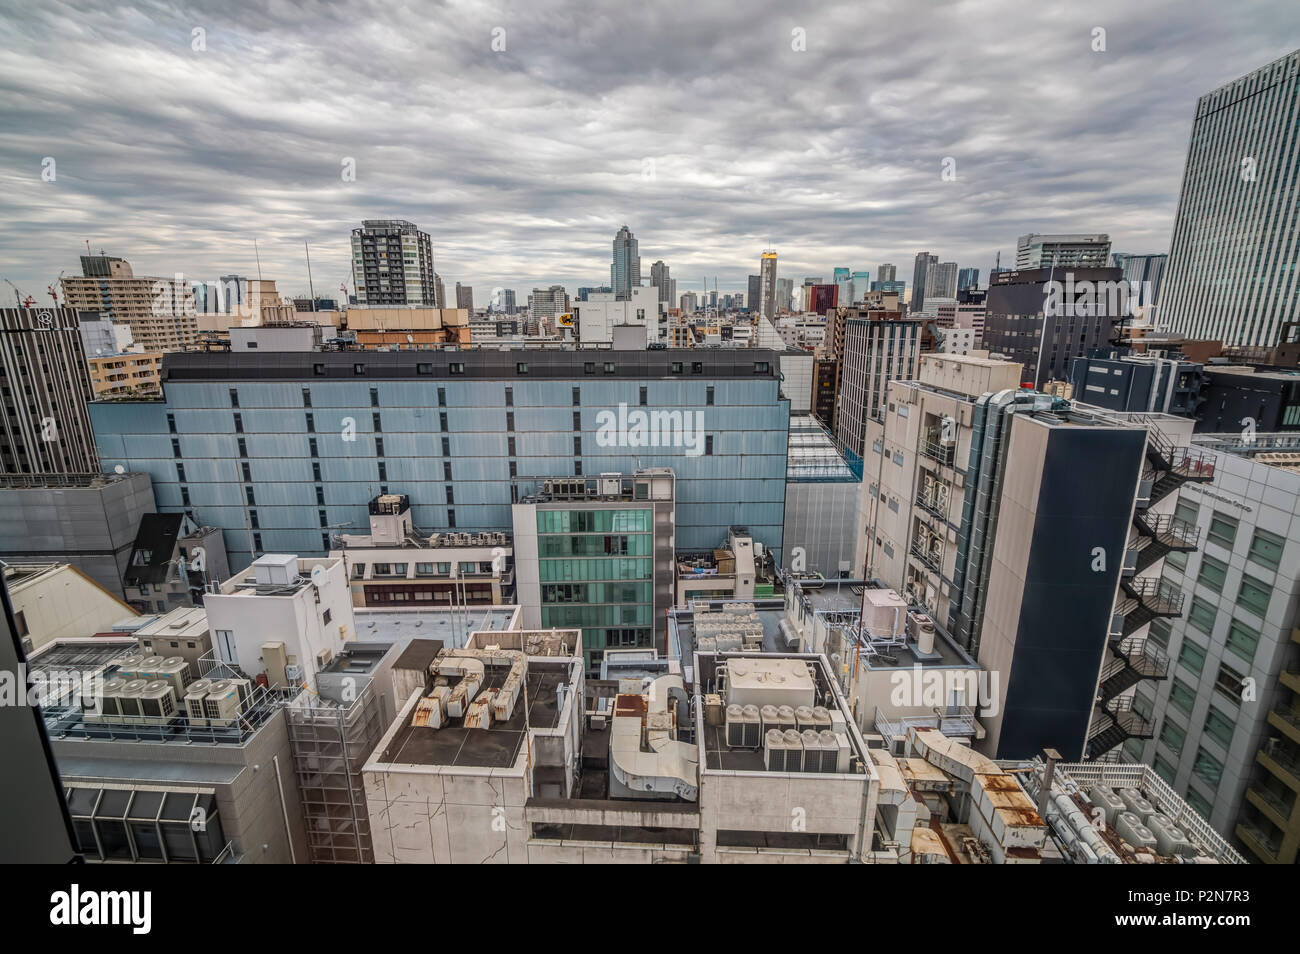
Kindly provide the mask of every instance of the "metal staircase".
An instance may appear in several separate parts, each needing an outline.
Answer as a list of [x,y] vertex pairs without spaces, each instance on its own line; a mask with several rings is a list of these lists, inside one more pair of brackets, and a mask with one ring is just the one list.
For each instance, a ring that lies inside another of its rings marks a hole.
[[1122,697],[1094,710],[1085,756],[1088,760],[1097,759],[1129,739],[1151,739],[1154,735],[1154,726],[1131,709],[1132,697]]

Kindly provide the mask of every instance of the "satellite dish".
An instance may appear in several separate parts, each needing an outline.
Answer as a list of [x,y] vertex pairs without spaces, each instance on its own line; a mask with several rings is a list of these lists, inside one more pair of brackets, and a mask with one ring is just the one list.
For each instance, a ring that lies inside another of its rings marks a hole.
[[327,571],[324,565],[316,565],[311,572],[311,581],[318,589],[322,589],[326,583],[327,577]]
[[414,340],[412,334],[407,334],[406,339],[408,344],[413,344]]

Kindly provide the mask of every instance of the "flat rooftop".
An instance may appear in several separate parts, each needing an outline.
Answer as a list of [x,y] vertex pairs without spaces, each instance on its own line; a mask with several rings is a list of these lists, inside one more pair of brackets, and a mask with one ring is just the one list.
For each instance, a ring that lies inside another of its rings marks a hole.
[[386,610],[355,608],[354,615],[358,638],[362,640],[400,643],[403,649],[415,638],[440,640],[446,648],[464,648],[471,633],[482,630],[506,630],[515,616],[518,608],[513,604],[461,608],[441,607],[404,610]]
[[[569,684],[569,664],[558,660],[554,664],[530,658],[524,686],[511,719],[505,722],[493,721],[490,728],[464,728],[462,719],[454,719],[437,729],[411,725],[411,712],[407,712],[403,724],[378,760],[384,763],[489,768],[510,768],[517,760],[528,728],[552,729],[558,725],[557,688]],[[481,690],[498,688],[504,683],[509,671],[508,665],[487,667]]]
[[810,415],[791,415],[789,428],[787,475],[787,481],[835,481],[856,482],[857,478],[829,433],[820,421]]

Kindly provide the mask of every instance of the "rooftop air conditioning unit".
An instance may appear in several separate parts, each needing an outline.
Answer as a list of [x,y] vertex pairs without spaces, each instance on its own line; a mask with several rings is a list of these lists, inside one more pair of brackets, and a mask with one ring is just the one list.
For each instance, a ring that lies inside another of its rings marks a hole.
[[316,665],[318,670],[323,669],[328,666],[332,658],[332,651],[328,648],[324,648],[317,652],[316,657]]
[[[126,684],[125,680],[118,678],[108,678],[103,681],[100,696],[88,695],[82,697],[83,720],[87,722],[116,722],[120,720],[118,697]],[[88,680],[85,685],[91,689],[94,685],[94,680]]]
[[205,710],[204,702],[213,684],[212,680],[200,679],[189,685],[183,698],[183,703],[190,726],[207,726],[208,722]]
[[186,683],[190,682],[190,666],[187,660],[181,656],[172,656],[164,659],[152,672],[153,678],[165,680],[172,685],[177,699],[184,697]]
[[737,748],[744,746],[744,720],[743,709],[738,703],[726,706],[725,717],[726,746]]
[[118,695],[118,702],[121,715],[121,721],[127,723],[136,723],[142,720],[142,711],[140,705],[140,697],[148,685],[148,680],[137,678],[125,683]]
[[209,725],[225,727],[234,726],[242,708],[238,680],[218,680],[213,682],[208,694],[203,701],[203,710]]
[[158,679],[148,683],[140,695],[139,702],[141,709],[141,722],[165,726],[176,714],[176,695],[172,684],[164,679]]

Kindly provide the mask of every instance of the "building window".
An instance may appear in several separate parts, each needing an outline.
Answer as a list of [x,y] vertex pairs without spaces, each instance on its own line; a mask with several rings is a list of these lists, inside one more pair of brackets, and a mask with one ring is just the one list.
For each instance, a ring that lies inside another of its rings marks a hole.
[[452,463],[449,461],[444,461],[443,468],[444,480],[448,481],[452,481]]
[[1180,726],[1166,715],[1158,740],[1175,755],[1179,754],[1185,741],[1186,732]]
[[381,481],[386,481],[387,479],[386,462],[382,461],[378,461],[377,468],[378,479]]
[[318,518],[319,526],[323,528],[328,527],[327,510],[322,509],[318,511]]
[[574,476],[583,476],[583,470],[582,461],[578,459],[574,459]]
[[1240,620],[1233,618],[1230,623],[1225,643],[1225,649],[1232,652],[1246,662],[1252,662],[1259,642],[1260,633]]
[[260,553],[263,549],[262,535],[259,533],[254,533],[254,550]]
[[302,390],[302,397],[303,407],[308,408],[312,407],[312,398],[310,388],[303,387]]
[[248,511],[250,527],[253,529],[259,529],[260,527],[259,519],[257,511],[253,508]]
[[767,362],[754,362],[754,374],[768,374],[770,370],[770,364]]
[[179,489],[181,490],[182,504],[187,507],[191,505],[191,501],[189,491],[187,487],[183,486]]
[[332,613],[330,609],[326,608],[323,612],[322,617],[322,621],[324,625],[329,625],[332,620]]
[[372,427],[374,432],[377,433],[382,432],[382,423],[381,414],[376,412],[372,414]]
[[168,429],[170,433],[177,433],[176,423],[174,414],[170,413],[167,416]]
[[1203,585],[1217,593],[1221,593],[1226,577],[1227,565],[1207,555],[1202,555],[1202,561],[1197,580],[1199,584]]
[[309,452],[311,457],[314,458],[318,457],[318,446],[316,438],[309,438]]
[[432,375],[433,371],[433,367],[431,363],[422,362],[416,364],[417,375]]
[[453,486],[449,484],[445,486],[445,490],[446,502],[449,506],[455,503]]
[[448,431],[448,418],[446,412],[440,412],[439,419],[440,429],[443,433]]
[[1188,613],[1187,619],[1189,624],[1206,635],[1212,635],[1217,615],[1215,607],[1206,601],[1197,597],[1193,597]]
[[1241,703],[1242,691],[1245,680],[1242,674],[1233,668],[1223,663],[1220,663],[1214,689],[1237,704]]
[[438,406],[443,407],[447,407],[446,398],[446,389],[443,387],[438,387],[437,392]]
[[313,462],[312,466],[313,470],[313,480],[318,482],[322,480],[322,476],[321,465],[317,462]]
[[450,442],[448,437],[443,437],[441,440],[441,446],[442,456],[446,457],[450,457]]
[[508,463],[509,478],[517,478],[517,461],[511,459]]
[[313,374],[316,376],[324,376],[326,373],[325,365],[322,363],[315,363],[313,366]]
[[581,412],[574,411],[572,415],[572,426],[574,431],[581,431]]
[[246,439],[241,437],[237,439],[239,455],[241,458],[248,457],[247,450]]
[[1271,588],[1256,578],[1243,574],[1237,604],[1249,610],[1262,618],[1266,616],[1271,596]]
[[605,362],[603,365],[603,370],[606,375],[610,375],[615,373],[616,368],[614,362]]
[[464,374],[465,368],[464,363],[455,362],[449,364],[449,374],[461,375]]
[[1212,515],[1206,539],[1230,551],[1233,546],[1238,526],[1238,520],[1214,511]]
[[647,406],[648,402],[648,388],[642,385],[639,389],[639,406]]
[[582,455],[582,439],[580,435],[573,437],[573,455],[576,457]]
[[505,406],[509,407],[513,406],[513,387],[505,387]]
[[1190,716],[1195,702],[1195,692],[1181,680],[1175,677],[1172,682],[1169,698],[1169,704],[1186,715]]
[[365,365],[362,363],[354,363],[353,367],[354,375],[365,375]]
[[177,478],[179,482],[185,482],[187,478],[186,477],[184,465],[183,463],[176,463]]
[[1221,763],[1207,752],[1202,746],[1198,748],[1192,771],[1194,775],[1213,789],[1217,787],[1221,779],[1223,767]]
[[323,486],[317,485],[315,489],[316,500],[318,505],[323,506],[326,504]]
[[244,430],[242,418],[242,414],[236,413],[233,416],[234,429],[236,433],[243,433]]
[[715,404],[715,388],[709,385],[706,389],[706,405],[711,406]]
[[528,364],[525,362],[517,362],[516,367],[516,371],[518,375],[524,375],[528,373]]
[[581,406],[581,390],[577,387],[572,387],[571,394],[572,406],[576,407]]
[[683,370],[683,366],[682,362],[672,362],[670,368],[672,374],[681,374]]
[[702,374],[704,369],[703,368],[703,362],[692,362],[692,374]]
[[513,436],[508,436],[507,441],[507,446],[508,456],[512,457],[516,456],[516,438]]
[[236,408],[240,407],[238,391],[234,387],[229,390],[230,405],[232,408]]
[[251,467],[250,463],[247,461],[241,461],[241,469],[242,479],[246,482],[252,482]]
[[1212,705],[1210,705],[1204,727],[1205,734],[1221,744],[1226,749],[1230,748],[1234,729],[1233,721]]
[[595,362],[584,362],[584,373],[589,375],[595,373]]
[[1203,669],[1206,657],[1206,651],[1185,637],[1177,662],[1194,674],[1199,675]]
[[378,388],[373,387],[369,389],[370,401],[370,405],[372,408],[376,408],[380,406]]
[[705,444],[705,456],[713,456],[714,439],[712,435],[706,435]]
[[376,456],[381,457],[385,455],[384,448],[384,442],[382,437],[375,437],[375,448]]
[[1247,558],[1267,568],[1274,570],[1278,569],[1285,540],[1282,536],[1257,527],[1253,535]]
[[180,442],[178,438],[173,438],[171,441],[171,445],[174,458],[179,458],[182,456]]
[[251,485],[246,485],[245,488],[247,502],[249,506],[253,506],[256,504],[254,487]]
[[447,509],[447,524],[449,528],[456,528],[456,518],[454,509]]

